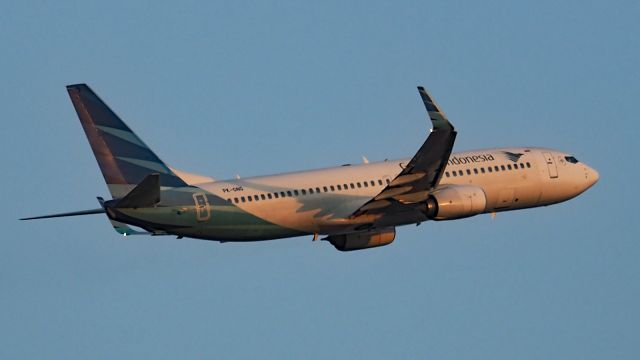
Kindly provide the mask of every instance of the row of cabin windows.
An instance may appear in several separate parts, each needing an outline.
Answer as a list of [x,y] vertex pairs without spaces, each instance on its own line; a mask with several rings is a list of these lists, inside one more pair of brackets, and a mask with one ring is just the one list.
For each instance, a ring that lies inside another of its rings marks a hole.
[[[364,188],[377,186],[375,180],[345,184],[339,184],[305,189],[284,191],[255,195],[251,195],[238,197],[231,199],[230,197],[227,201],[236,203],[275,199],[289,197],[325,192],[324,193],[336,191],[340,191],[358,188]],[[378,179],[377,183],[380,187],[384,184],[382,179]],[[385,179],[387,186],[390,182],[390,179]]]
[[[466,169],[466,174],[468,175],[481,173],[482,174],[503,171],[523,169],[527,168],[531,168],[531,164],[528,162],[524,163],[520,163],[503,165],[488,166],[485,171],[485,167],[476,168],[470,169]],[[464,176],[465,171],[461,170],[452,170],[451,172],[447,171],[445,172],[445,176],[448,177],[452,176],[455,177],[460,176]]]

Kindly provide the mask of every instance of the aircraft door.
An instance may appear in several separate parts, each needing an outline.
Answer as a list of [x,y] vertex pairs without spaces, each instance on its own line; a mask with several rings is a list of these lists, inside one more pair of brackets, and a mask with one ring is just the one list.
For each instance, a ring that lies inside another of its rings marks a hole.
[[209,220],[210,216],[210,207],[206,195],[203,193],[192,194],[195,202],[196,215],[197,221],[201,222]]
[[543,155],[545,159],[548,168],[549,176],[549,177],[553,179],[558,177],[558,172],[556,164],[554,159],[552,155],[548,152],[543,152]]

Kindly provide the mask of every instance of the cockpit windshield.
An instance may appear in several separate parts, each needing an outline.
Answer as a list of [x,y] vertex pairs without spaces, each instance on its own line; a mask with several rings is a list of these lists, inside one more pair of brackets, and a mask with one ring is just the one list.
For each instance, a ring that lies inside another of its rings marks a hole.
[[570,162],[568,163],[572,163],[574,164],[578,163],[578,160],[573,156],[565,156],[566,161]]

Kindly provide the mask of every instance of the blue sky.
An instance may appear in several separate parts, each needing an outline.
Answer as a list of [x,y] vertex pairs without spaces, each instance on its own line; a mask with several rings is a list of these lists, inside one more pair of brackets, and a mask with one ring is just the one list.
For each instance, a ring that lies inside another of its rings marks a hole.
[[[0,244],[0,358],[343,358],[536,359],[637,359],[640,355],[640,249],[637,226],[637,106],[640,95],[640,5],[634,1],[440,2],[189,2],[58,2],[6,3],[0,6],[2,150],[2,240]],[[177,168],[223,179],[359,162],[364,154],[371,160],[411,156],[422,143],[429,128],[415,85],[426,86],[459,130],[455,150],[514,145],[546,146],[567,151],[600,171],[601,182],[580,197],[556,206],[446,222],[399,228],[397,241],[388,247],[344,254],[325,243],[312,243],[310,237],[249,244],[229,244],[164,237],[120,238],[101,215],[26,223],[17,221],[22,216],[97,207],[96,197],[108,194],[64,87],[75,82],[88,82],[165,161]]]

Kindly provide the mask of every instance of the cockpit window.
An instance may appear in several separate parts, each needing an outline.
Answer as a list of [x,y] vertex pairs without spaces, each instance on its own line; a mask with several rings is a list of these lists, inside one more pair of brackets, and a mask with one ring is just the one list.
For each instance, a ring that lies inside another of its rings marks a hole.
[[578,160],[573,156],[565,156],[566,161],[570,162],[568,163],[572,163],[574,164],[578,163]]

